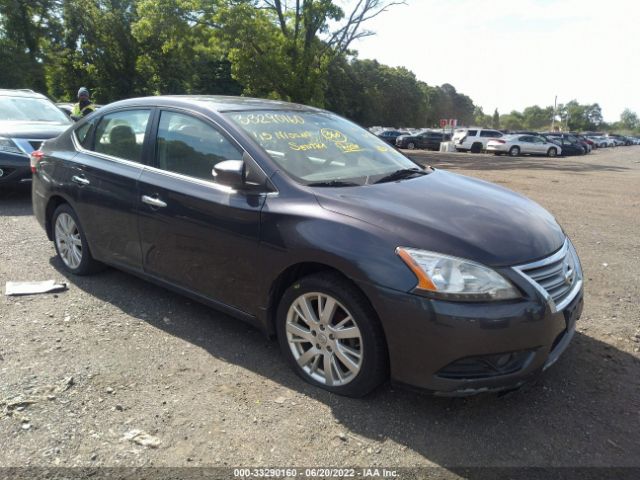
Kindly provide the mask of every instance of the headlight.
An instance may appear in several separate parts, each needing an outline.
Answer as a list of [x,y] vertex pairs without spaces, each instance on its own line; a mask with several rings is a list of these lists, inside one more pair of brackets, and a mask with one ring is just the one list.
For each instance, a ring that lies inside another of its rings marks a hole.
[[24,152],[20,149],[17,146],[12,140],[8,138],[0,137],[0,152],[5,152],[15,154],[24,155]]
[[441,299],[463,301],[485,301],[514,299],[521,297],[520,293],[509,281],[492,269],[472,261],[428,251],[410,248],[398,247],[396,253],[414,273],[418,279],[417,292],[429,294]]

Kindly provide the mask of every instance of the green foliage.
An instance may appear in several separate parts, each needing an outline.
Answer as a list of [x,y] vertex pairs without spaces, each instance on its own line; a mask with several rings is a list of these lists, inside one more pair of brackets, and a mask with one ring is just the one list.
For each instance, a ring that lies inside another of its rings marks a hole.
[[[491,126],[495,128],[540,130],[549,128],[554,116],[563,128],[574,130],[606,129],[599,104],[583,105],[574,100],[558,108],[533,106],[502,116],[495,110],[492,116],[450,84],[432,86],[420,81],[406,68],[393,68],[371,60],[359,60],[350,47],[353,41],[371,34],[362,28],[365,23],[402,0],[361,0],[351,3],[333,0],[0,0],[0,88],[33,88],[59,100],[75,100],[78,87],[85,86],[91,89],[95,103],[104,103],[138,95],[171,94],[215,94],[246,95],[287,100],[329,108],[365,126],[438,127],[440,119],[456,118],[459,125]],[[609,127],[622,131],[640,130],[640,123],[635,113],[625,109],[619,121]]]
[[500,117],[497,107],[494,111],[492,118],[492,122],[491,124],[494,129],[500,129],[501,127],[500,121]]
[[637,114],[626,108],[620,116],[620,123],[622,128],[629,131],[636,130],[640,129],[640,121]]

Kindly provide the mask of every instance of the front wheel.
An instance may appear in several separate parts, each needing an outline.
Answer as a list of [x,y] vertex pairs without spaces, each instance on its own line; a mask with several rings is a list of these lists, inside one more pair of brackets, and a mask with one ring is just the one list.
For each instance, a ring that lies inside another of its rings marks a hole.
[[416,148],[414,143],[413,142],[409,142],[407,146],[408,149],[410,150],[414,150]]
[[552,147],[551,149],[550,147],[547,153],[547,156],[550,157],[556,157],[557,155],[557,149]]
[[322,273],[305,277],[297,281],[285,291],[278,308],[277,319],[278,339],[283,353],[298,375],[311,384],[341,395],[356,397],[365,395],[382,383],[388,376],[387,349],[383,331],[377,316],[362,293],[350,282],[336,274]]

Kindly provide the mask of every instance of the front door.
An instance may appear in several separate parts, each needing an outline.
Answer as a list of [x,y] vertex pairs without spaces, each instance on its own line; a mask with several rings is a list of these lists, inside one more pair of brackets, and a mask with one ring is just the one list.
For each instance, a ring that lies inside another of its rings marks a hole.
[[215,164],[224,160],[241,160],[244,152],[237,143],[224,134],[212,123],[191,113],[163,109],[160,113],[155,142],[155,161],[152,167],[145,168],[140,179],[139,220],[144,269],[147,273],[198,294],[251,313],[251,305],[255,303],[258,280],[252,281],[256,267],[260,225],[260,212],[264,202],[264,195],[243,193],[214,183],[212,171]]

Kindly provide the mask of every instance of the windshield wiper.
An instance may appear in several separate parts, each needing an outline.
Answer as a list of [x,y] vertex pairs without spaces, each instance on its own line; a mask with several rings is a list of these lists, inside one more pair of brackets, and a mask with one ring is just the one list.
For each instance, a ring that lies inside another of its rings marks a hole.
[[360,186],[361,184],[353,182],[348,181],[332,180],[324,181],[314,182],[307,184],[307,186],[318,187],[339,187],[356,186]]
[[423,170],[416,168],[409,168],[407,169],[401,169],[391,173],[381,178],[375,182],[376,184],[398,180],[405,178],[408,178],[416,174],[421,175],[425,175],[428,173]]

